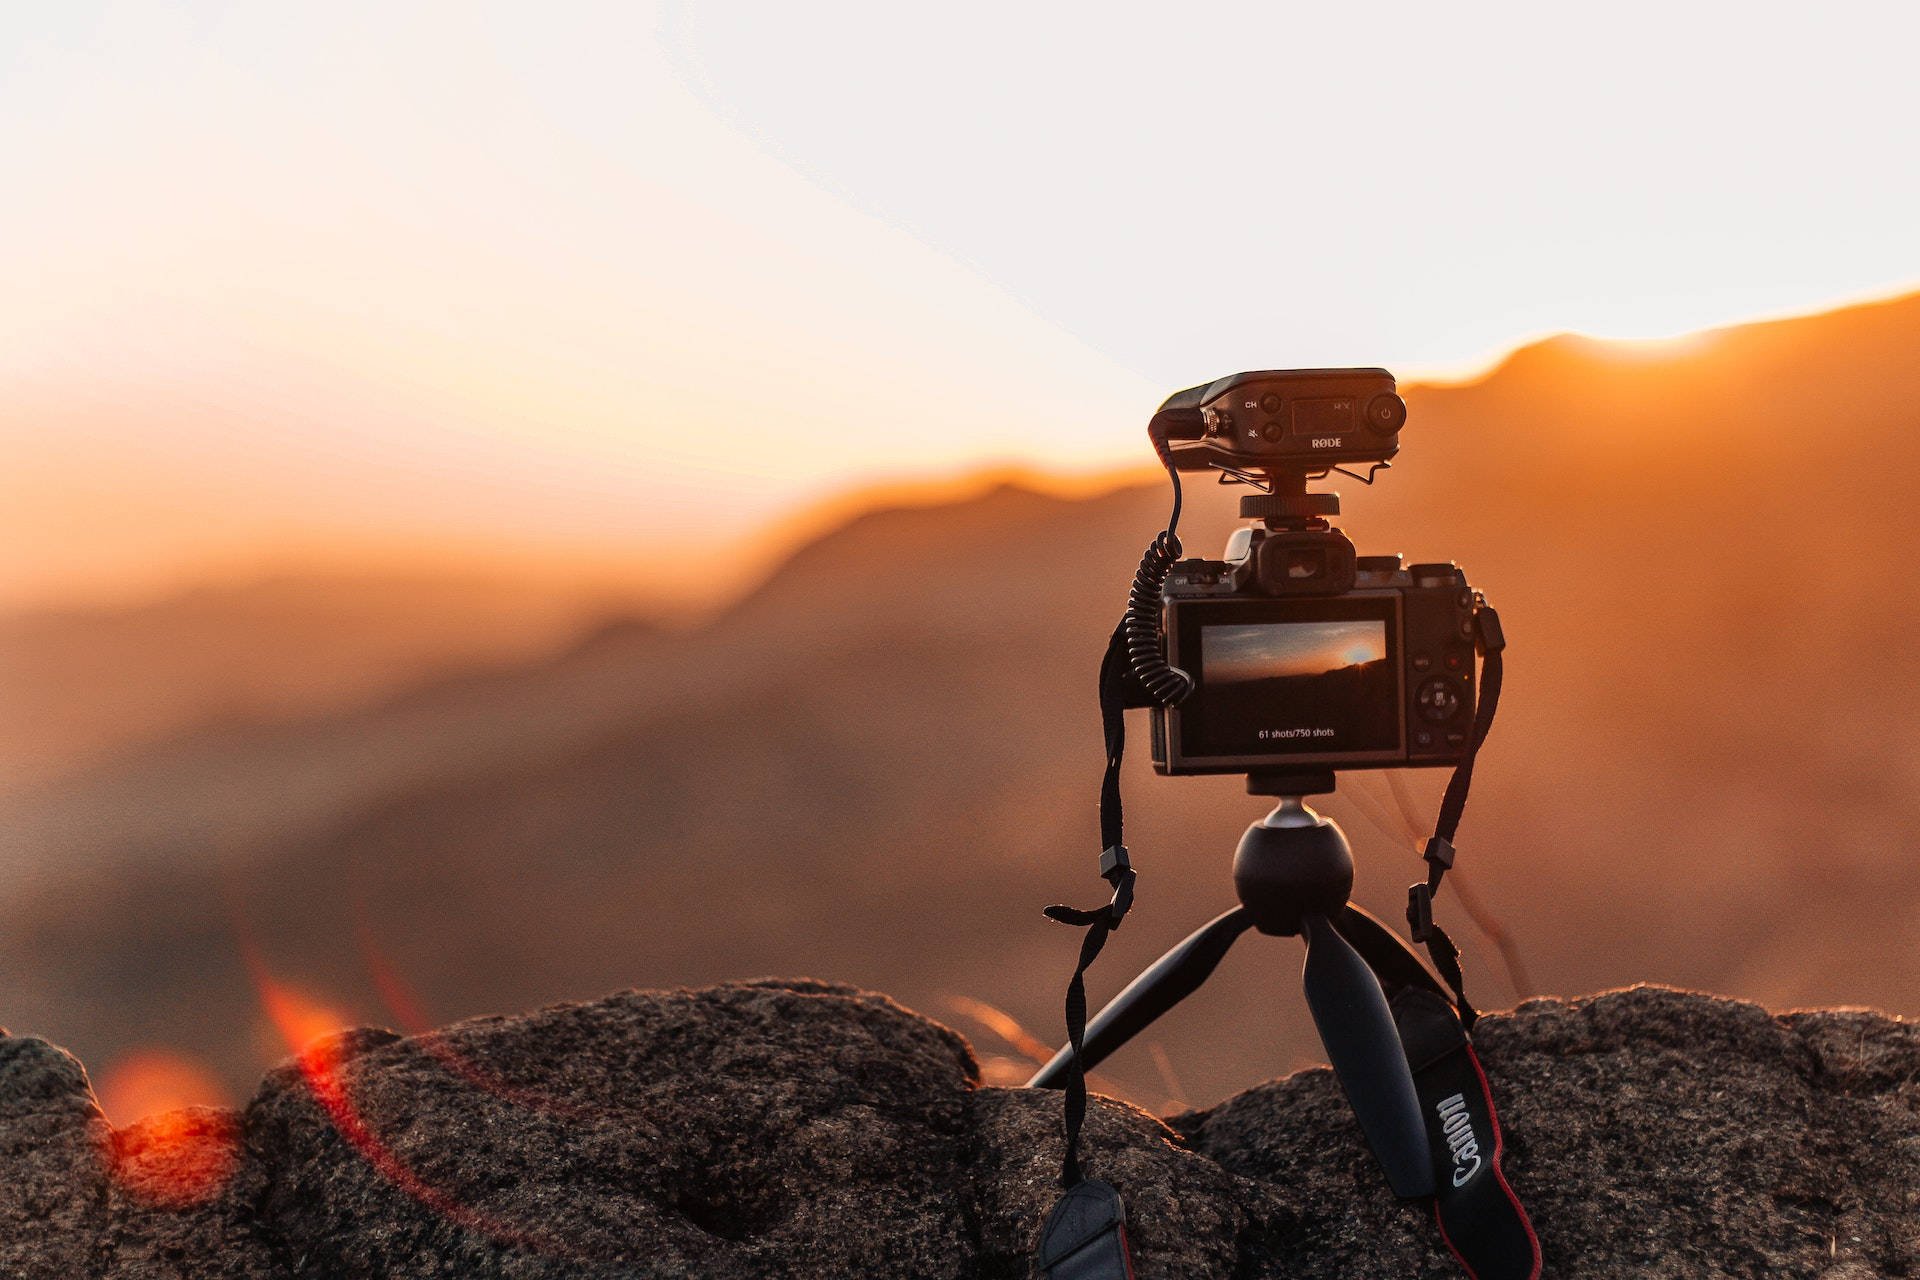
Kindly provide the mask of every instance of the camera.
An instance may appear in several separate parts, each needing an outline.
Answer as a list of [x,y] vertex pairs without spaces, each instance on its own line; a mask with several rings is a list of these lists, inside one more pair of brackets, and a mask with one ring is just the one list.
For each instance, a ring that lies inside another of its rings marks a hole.
[[[1028,1084],[1066,1089],[1063,1197],[1043,1227],[1038,1263],[1052,1279],[1125,1280],[1133,1274],[1120,1195],[1109,1182],[1085,1178],[1077,1151],[1089,1070],[1202,985],[1235,940],[1249,931],[1304,939],[1303,989],[1330,1066],[1396,1198],[1431,1200],[1445,1235],[1458,1223],[1470,1274],[1538,1275],[1541,1255],[1531,1222],[1498,1175],[1499,1133],[1488,1088],[1467,1034],[1478,1014],[1465,995],[1459,949],[1434,917],[1433,900],[1456,857],[1454,839],[1504,682],[1506,642],[1497,615],[1454,562],[1403,564],[1400,555],[1361,555],[1328,518],[1339,513],[1339,495],[1307,488],[1335,471],[1369,485],[1395,454],[1408,411],[1386,369],[1248,371],[1174,394],[1148,421],[1148,437],[1171,485],[1168,522],[1143,553],[1100,665],[1099,702],[1107,765],[1100,790],[1100,875],[1113,891],[1105,908],[1047,907],[1049,919],[1087,929],[1066,998],[1067,1043]],[[1278,799],[1271,812],[1245,829],[1232,858],[1237,905],[1187,936],[1087,1022],[1084,975],[1134,902],[1136,875],[1124,840],[1121,787],[1127,709],[1150,708],[1152,757],[1160,774],[1245,773],[1248,794]],[[1394,930],[1353,903],[1354,854],[1338,824],[1306,807],[1303,798],[1334,792],[1339,769],[1451,765],[1453,771],[1421,855],[1427,867],[1408,892],[1406,917],[1413,943],[1425,943],[1431,970]],[[1207,471],[1259,491],[1239,503],[1243,520],[1220,560],[1186,558],[1179,536],[1184,472]],[[1462,1172],[1458,1134],[1483,1135],[1492,1158]]]
[[1164,662],[1192,679],[1191,693],[1152,708],[1152,755],[1162,774],[1295,771],[1455,764],[1470,753],[1476,696],[1476,593],[1453,563],[1402,564],[1400,556],[1363,556],[1325,517],[1339,513],[1338,495],[1306,492],[1307,479],[1342,462],[1385,463],[1396,451],[1407,411],[1387,370],[1367,369],[1244,372],[1178,393],[1156,414],[1156,438],[1177,470],[1216,469],[1267,490],[1241,500],[1241,514],[1258,522],[1233,534],[1223,560],[1183,559],[1165,563],[1157,594]]
[[[1452,765],[1467,752],[1475,706],[1474,593],[1453,563],[1425,563],[1403,568],[1399,556],[1356,556],[1346,537],[1329,529],[1318,548],[1276,536],[1249,542],[1242,529],[1224,561],[1193,559],[1176,562],[1162,590],[1168,662],[1195,677],[1195,690],[1182,703],[1152,710],[1152,755],[1160,774]],[[1305,561],[1313,572],[1289,577]],[[1277,576],[1282,593],[1265,589]]]

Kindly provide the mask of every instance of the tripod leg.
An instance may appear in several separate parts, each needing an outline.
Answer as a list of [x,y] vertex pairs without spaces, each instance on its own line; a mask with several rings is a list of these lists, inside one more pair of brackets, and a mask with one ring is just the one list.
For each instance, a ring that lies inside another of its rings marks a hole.
[[[1238,907],[1210,921],[1173,948],[1123,990],[1090,1022],[1083,1043],[1082,1066],[1092,1068],[1202,985],[1237,938],[1254,924],[1246,907]],[[1064,1047],[1027,1082],[1027,1087],[1058,1088],[1065,1085],[1072,1054],[1071,1045]]]
[[1326,917],[1317,913],[1302,916],[1308,951],[1303,976],[1308,1004],[1334,1074],[1345,1091],[1357,1119],[1395,1194],[1406,1199],[1434,1193],[1434,1174],[1430,1143],[1413,1077],[1389,1005],[1374,972]]
[[1452,1004],[1452,999],[1443,983],[1431,971],[1407,942],[1380,920],[1350,902],[1332,922],[1337,930],[1358,952],[1378,977],[1384,989],[1391,995],[1406,987],[1423,987]]

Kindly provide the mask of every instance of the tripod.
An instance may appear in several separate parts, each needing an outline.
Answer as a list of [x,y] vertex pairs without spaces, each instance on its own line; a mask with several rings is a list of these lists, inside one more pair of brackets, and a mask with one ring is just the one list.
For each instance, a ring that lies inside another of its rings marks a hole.
[[[1246,830],[1234,857],[1233,876],[1240,905],[1204,925],[1160,958],[1100,1011],[1086,1029],[1082,1064],[1092,1068],[1201,986],[1236,940],[1251,928],[1275,936],[1301,936],[1307,944],[1303,980],[1308,1004],[1330,1064],[1395,1195],[1406,1199],[1434,1194],[1435,1177],[1431,1145],[1410,1069],[1383,987],[1422,987],[1445,998],[1445,991],[1414,952],[1380,920],[1348,902],[1355,870],[1349,843],[1337,824],[1308,808],[1302,798],[1334,791],[1334,773],[1256,772],[1248,776],[1248,793],[1279,798],[1272,812]],[[1029,1087],[1056,1088],[1065,1086],[1074,1056],[1069,1044],[1028,1081]]]

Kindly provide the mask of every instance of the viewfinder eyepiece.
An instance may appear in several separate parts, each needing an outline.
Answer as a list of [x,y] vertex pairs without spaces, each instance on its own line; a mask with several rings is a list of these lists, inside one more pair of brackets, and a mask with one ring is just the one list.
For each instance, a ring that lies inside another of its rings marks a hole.
[[1265,596],[1338,596],[1354,589],[1356,578],[1356,554],[1352,542],[1336,529],[1269,532],[1252,548],[1250,580],[1242,585]]

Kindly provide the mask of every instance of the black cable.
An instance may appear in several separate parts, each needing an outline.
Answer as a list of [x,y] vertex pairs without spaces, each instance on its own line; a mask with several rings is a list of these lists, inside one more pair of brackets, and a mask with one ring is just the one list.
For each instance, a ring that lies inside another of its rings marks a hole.
[[[1157,414],[1147,430],[1156,454],[1172,481],[1173,501],[1167,525],[1145,552],[1129,592],[1127,609],[1111,637],[1099,674],[1099,696],[1106,753],[1100,808],[1102,851],[1101,874],[1115,889],[1107,907],[1085,910],[1057,904],[1046,908],[1045,915],[1057,922],[1087,929],[1078,963],[1068,987],[1065,1011],[1071,1057],[1064,1095],[1065,1131],[1062,1184],[1070,1189],[1085,1180],[1078,1159],[1079,1136],[1087,1105],[1082,1049],[1086,1016],[1085,973],[1132,904],[1134,876],[1123,841],[1120,771],[1125,741],[1124,709],[1145,704],[1140,694],[1165,706],[1178,703],[1193,692],[1194,679],[1165,661],[1160,631],[1161,591],[1169,571],[1183,552],[1176,532],[1183,500],[1180,478],[1169,449],[1167,421]],[[1128,675],[1137,689],[1129,689]]]
[[1133,579],[1121,625],[1132,675],[1153,700],[1163,706],[1177,705],[1191,695],[1196,683],[1188,673],[1170,665],[1165,659],[1160,624],[1162,603],[1161,592],[1172,565],[1181,558],[1183,549],[1176,532],[1182,505],[1182,489],[1179,474],[1170,453],[1166,427],[1157,415],[1147,430],[1156,454],[1168,473],[1174,490],[1172,508],[1166,527],[1144,553]]

